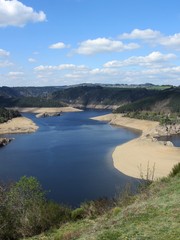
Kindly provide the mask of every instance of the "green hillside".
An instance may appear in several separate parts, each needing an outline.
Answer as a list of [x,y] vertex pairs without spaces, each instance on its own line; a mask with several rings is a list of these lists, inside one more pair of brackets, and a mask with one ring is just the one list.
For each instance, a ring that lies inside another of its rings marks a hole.
[[126,103],[133,102],[146,97],[156,95],[158,91],[154,90],[148,90],[144,88],[115,88],[111,87],[91,86],[93,87],[87,86],[81,86],[79,87],[73,87],[66,89],[61,90],[53,93],[52,96],[53,99],[59,99],[64,102],[66,103],[73,104],[80,104],[84,106],[85,107],[89,104],[93,104],[98,105],[96,104],[107,105],[121,105]]
[[81,86],[57,87],[20,87],[14,88],[4,87],[0,88],[0,106],[3,107],[59,107],[68,105],[79,106],[83,108],[94,107],[98,105],[102,108],[111,107],[116,106],[114,107],[120,106],[116,109],[116,113],[125,113],[141,111],[149,111],[159,113],[180,113],[180,87],[162,86],[151,86],[145,87],[139,86],[112,86],[85,85]]
[[72,240],[76,239],[83,240],[144,240],[180,240],[180,227],[179,229],[180,217],[179,213],[180,207],[180,177],[179,173],[177,175],[162,179],[145,188],[137,196],[131,196],[126,193],[117,201],[115,206],[110,209],[101,209],[101,213],[96,214],[95,207],[93,204],[89,207],[89,216],[84,217],[79,215],[82,219],[71,221],[64,224],[59,229],[53,229],[50,231],[29,239],[30,240]]
[[130,103],[120,107],[117,109],[116,110],[117,113],[123,113],[135,111],[148,111],[167,112],[180,112],[180,89],[179,87],[177,88],[172,88],[161,91],[160,91],[156,94],[154,96],[146,97],[140,100],[138,100],[132,103]]

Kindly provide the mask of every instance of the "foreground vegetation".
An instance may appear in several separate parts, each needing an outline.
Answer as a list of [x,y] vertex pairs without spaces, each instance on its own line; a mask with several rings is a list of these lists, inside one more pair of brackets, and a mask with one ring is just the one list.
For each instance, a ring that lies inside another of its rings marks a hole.
[[30,239],[32,240],[45,239],[54,239],[64,240],[77,239],[100,240],[116,240],[120,239],[137,240],[144,240],[148,239],[153,240],[176,240],[180,239],[180,231],[179,226],[180,218],[179,214],[180,204],[179,200],[180,194],[180,163],[171,174],[171,177],[165,178],[155,182],[142,190],[140,194],[133,196],[126,194],[121,198],[117,199],[115,206],[108,210],[102,212],[100,216],[90,216],[80,220],[73,222],[66,223],[58,229],[55,229],[36,237]]
[[180,218],[179,214],[180,204],[179,200],[180,196],[180,163],[174,167],[174,168],[168,177],[148,184],[142,185],[137,195],[131,195],[129,188],[125,189],[124,193],[113,200],[101,199],[83,203],[79,208],[71,209],[46,200],[45,193],[36,179],[32,177],[22,177],[18,183],[7,185],[0,184],[0,239],[6,240],[11,239],[23,239],[29,236],[28,240],[72,240],[70,239],[111,240],[125,239],[134,240],[143,240],[147,239],[154,240],[162,240],[166,239],[171,240],[180,239],[180,231],[179,226]]

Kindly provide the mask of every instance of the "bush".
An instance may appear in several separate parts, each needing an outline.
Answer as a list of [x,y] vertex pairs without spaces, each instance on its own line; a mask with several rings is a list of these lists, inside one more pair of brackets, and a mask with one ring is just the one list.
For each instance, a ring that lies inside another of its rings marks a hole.
[[114,216],[118,215],[121,211],[122,209],[120,207],[116,207],[112,209],[112,213]]
[[8,187],[1,184],[0,187],[0,239],[6,240],[11,239],[16,239],[28,237],[39,234],[44,231],[49,229],[50,227],[54,227],[69,220],[71,216],[71,210],[64,206],[59,205],[55,203],[46,201],[45,197],[45,193],[36,178],[32,177],[28,178],[24,176],[16,183]]
[[76,208],[76,209],[72,211],[71,216],[72,220],[76,220],[81,219],[84,217],[84,209],[82,208]]
[[173,169],[172,170],[169,175],[171,177],[173,177],[180,173],[180,161],[178,164],[174,165]]
[[108,198],[102,198],[98,199],[94,201],[85,202],[81,204],[81,208],[83,208],[85,217],[91,218],[95,218],[100,215],[104,214],[107,210],[111,209],[112,205],[113,205],[113,201],[111,200],[106,199]]
[[71,212],[70,208],[66,207],[67,206],[62,206],[58,204],[51,201],[50,202],[46,202],[42,207],[41,209],[42,219],[42,231],[48,230],[50,226],[58,226],[61,224],[66,222],[71,219]]

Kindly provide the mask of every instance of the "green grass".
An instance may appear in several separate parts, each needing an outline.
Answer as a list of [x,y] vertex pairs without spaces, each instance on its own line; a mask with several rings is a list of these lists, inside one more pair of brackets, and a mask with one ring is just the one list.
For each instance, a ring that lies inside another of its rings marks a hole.
[[180,216],[179,212],[180,208],[180,175],[179,173],[172,177],[164,178],[153,183],[142,192],[136,196],[134,202],[130,201],[128,206],[121,207],[117,205],[106,213],[94,219],[88,219],[88,218],[74,222],[70,222],[63,225],[59,228],[29,239],[30,240],[70,240],[74,239],[85,240],[116,240],[120,239],[137,240],[180,240]]

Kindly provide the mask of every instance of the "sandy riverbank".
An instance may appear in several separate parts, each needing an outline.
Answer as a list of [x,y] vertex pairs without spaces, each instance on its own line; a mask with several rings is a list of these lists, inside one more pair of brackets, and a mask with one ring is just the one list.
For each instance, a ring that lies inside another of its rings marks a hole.
[[12,119],[7,122],[0,124],[0,134],[5,134],[24,133],[28,133],[35,132],[38,128],[38,126],[31,120],[27,118],[23,117],[19,117],[15,118]]
[[62,107],[46,108],[36,108],[38,107],[30,108],[22,108],[16,107],[18,108],[13,108],[14,110],[18,110],[20,112],[29,113],[27,112],[32,113],[38,114],[49,113],[58,113],[63,112],[61,113],[66,112],[78,112],[83,110],[81,110],[76,108],[70,107]]
[[[180,149],[172,146],[166,146],[160,142],[154,141],[153,137],[158,135],[158,129],[159,123],[157,122],[142,120],[135,119],[123,117],[119,114],[109,114],[102,116],[93,118],[94,120],[105,121],[109,122],[111,124],[139,130],[142,132],[140,137],[117,147],[115,149],[113,153],[113,160],[115,168],[116,168],[123,173],[129,176],[140,178],[142,174],[146,178],[147,172],[153,171],[153,166],[155,166],[154,179],[162,177],[168,175],[174,165],[180,162]],[[148,165],[150,170],[151,171],[147,171]]]

